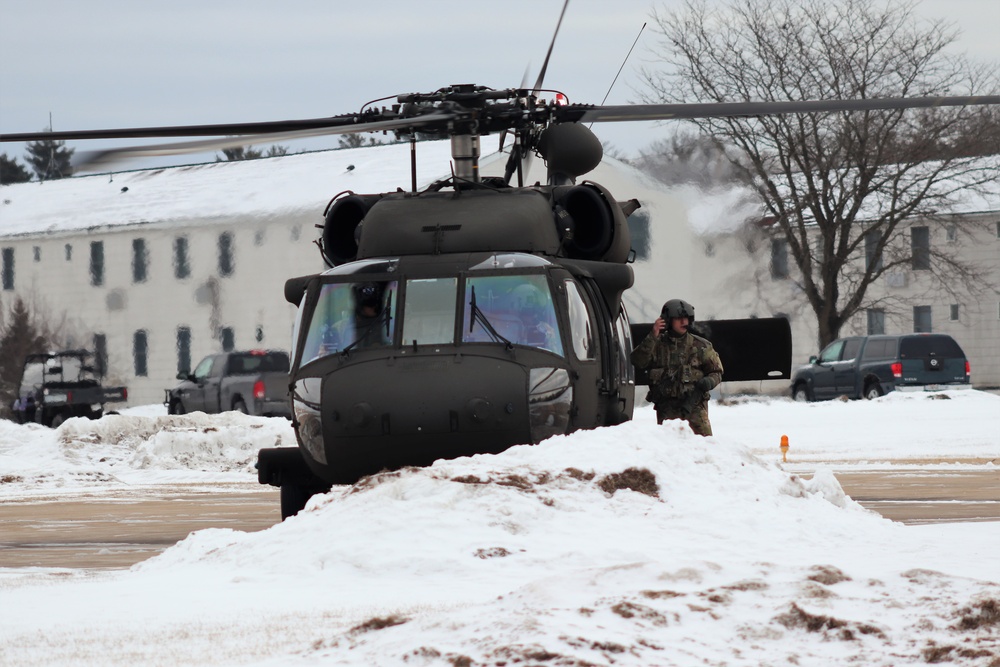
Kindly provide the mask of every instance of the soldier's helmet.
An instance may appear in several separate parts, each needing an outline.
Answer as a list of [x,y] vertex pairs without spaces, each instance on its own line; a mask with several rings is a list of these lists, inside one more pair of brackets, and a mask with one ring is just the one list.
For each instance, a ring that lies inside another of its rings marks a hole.
[[687,317],[692,324],[695,320],[695,310],[693,306],[684,300],[678,299],[671,299],[664,304],[661,310],[661,317],[668,322],[674,318]]
[[353,286],[355,301],[355,310],[359,315],[363,314],[364,308],[373,308],[376,314],[381,310],[381,302],[382,290],[378,284],[369,282],[370,283],[358,283]]

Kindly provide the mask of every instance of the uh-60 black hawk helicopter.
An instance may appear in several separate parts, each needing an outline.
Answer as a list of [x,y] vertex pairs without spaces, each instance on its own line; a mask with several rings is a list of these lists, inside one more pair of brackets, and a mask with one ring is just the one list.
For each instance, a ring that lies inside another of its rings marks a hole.
[[[878,99],[609,106],[570,104],[558,93],[542,99],[541,76],[534,87],[497,90],[475,85],[453,85],[430,93],[400,94],[391,105],[328,118],[256,123],[0,135],[2,141],[203,136],[226,138],[109,151],[93,156],[94,165],[110,157],[180,153],[325,134],[392,132],[416,145],[416,135],[451,139],[453,175],[418,191],[414,167],[410,190],[384,193],[340,193],[325,207],[320,246],[329,270],[287,280],[283,295],[298,308],[293,335],[289,389],[298,448],[261,449],[258,458],[259,481],[280,487],[283,519],[301,509],[311,495],[384,469],[431,464],[436,459],[494,452],[576,430],[618,424],[632,418],[636,385],[646,381],[628,361],[633,341],[645,336],[651,325],[630,323],[621,297],[634,284],[627,216],[640,205],[636,200],[622,201],[598,183],[577,180],[602,162],[603,147],[586,123],[1000,103],[1000,97]],[[787,319],[714,320],[700,325],[723,359],[727,381],[789,378],[792,342]],[[503,176],[480,175],[480,137],[499,133],[513,138]],[[547,182],[525,184],[525,161],[537,153],[547,166]]]

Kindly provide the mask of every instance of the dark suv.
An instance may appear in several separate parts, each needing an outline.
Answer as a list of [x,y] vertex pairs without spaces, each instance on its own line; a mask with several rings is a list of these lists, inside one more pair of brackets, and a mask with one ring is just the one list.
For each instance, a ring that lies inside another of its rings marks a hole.
[[948,388],[971,388],[971,368],[966,356],[957,342],[948,334],[913,333],[909,334],[842,338],[831,343],[817,356],[811,357],[809,364],[798,368],[793,374],[791,388],[793,399],[800,401],[824,400],[842,396],[872,399],[891,391],[936,391]]

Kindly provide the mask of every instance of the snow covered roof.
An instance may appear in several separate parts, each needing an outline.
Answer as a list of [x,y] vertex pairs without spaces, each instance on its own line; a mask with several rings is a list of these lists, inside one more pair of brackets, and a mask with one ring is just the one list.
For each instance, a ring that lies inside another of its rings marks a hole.
[[[344,189],[366,194],[411,187],[409,144],[394,144],[363,148],[323,151],[244,161],[207,163],[165,168],[83,176],[53,181],[11,184],[0,187],[0,237],[65,231],[70,232],[111,226],[219,219],[230,219],[235,216],[278,217],[305,212],[318,215],[329,200]],[[450,141],[420,142],[417,147],[418,188],[449,173]]]

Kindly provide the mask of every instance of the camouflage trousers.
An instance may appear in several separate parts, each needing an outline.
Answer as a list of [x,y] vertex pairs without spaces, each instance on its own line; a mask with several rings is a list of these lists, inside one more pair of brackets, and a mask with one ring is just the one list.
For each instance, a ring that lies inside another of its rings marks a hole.
[[658,424],[662,424],[664,420],[682,419],[687,421],[693,432],[702,436],[713,436],[711,424],[709,419],[707,402],[703,402],[697,405],[689,414],[682,410],[680,402],[670,400],[655,405]]

